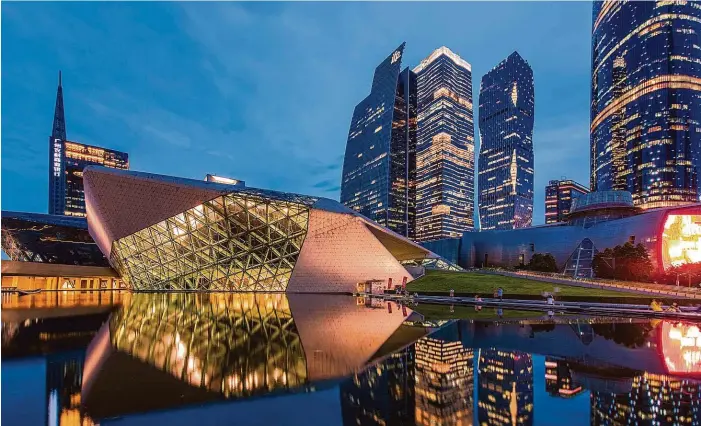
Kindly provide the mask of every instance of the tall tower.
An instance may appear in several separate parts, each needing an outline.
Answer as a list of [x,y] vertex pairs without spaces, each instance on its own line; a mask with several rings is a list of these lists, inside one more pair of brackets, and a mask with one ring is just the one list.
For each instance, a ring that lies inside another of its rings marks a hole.
[[64,108],[61,71],[59,71],[58,79],[58,83],[52,131],[49,141],[49,214],[63,214],[65,206],[65,176],[64,145],[66,138],[66,129]]
[[356,106],[351,122],[344,159],[341,187],[341,203],[402,235],[413,238],[415,152],[416,148],[415,131],[416,100],[414,74],[408,68],[401,72],[401,61],[405,44],[403,43],[376,67],[370,94]]
[[58,85],[52,133],[49,139],[49,214],[86,217],[86,210],[83,183],[83,169],[89,165],[98,165],[125,170],[129,168],[128,154],[127,153],[67,140],[63,96],[61,72],[59,71]]
[[680,2],[594,1],[592,18],[592,59],[590,147],[591,185],[593,191],[624,190],[631,192],[636,206],[650,208],[687,204],[699,201],[699,174],[701,142],[701,52],[698,48],[698,36],[701,32],[701,10],[696,2]]
[[430,241],[439,239],[460,237],[463,232],[474,229],[474,134],[471,65],[445,46],[434,51],[413,70],[416,75],[418,92],[417,166],[417,241]]
[[533,148],[534,100],[534,83],[532,70],[528,64],[517,52],[514,52],[483,76],[480,87],[479,102],[479,124],[481,143],[479,158],[480,169],[478,179],[479,209],[481,229],[511,229],[531,226],[533,207],[534,165]]

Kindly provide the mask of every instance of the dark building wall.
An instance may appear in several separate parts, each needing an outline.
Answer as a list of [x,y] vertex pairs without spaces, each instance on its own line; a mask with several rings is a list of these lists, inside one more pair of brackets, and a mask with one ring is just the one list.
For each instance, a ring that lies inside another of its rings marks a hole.
[[701,5],[697,2],[643,2],[633,1],[607,2],[595,1],[593,8],[592,43],[591,116],[591,191],[626,190],[632,193],[635,204],[645,208],[670,206],[698,202],[698,172],[701,141],[701,44]]
[[533,73],[528,63],[515,51],[507,58],[483,76],[480,87],[479,104],[479,124],[481,139],[478,180],[480,227],[484,230],[521,228],[530,226],[532,221],[534,172],[533,143],[534,105],[534,88]]
[[412,227],[408,225],[412,205],[409,185],[410,171],[416,166],[409,163],[415,150],[415,143],[409,139],[415,135],[415,130],[408,127],[415,122],[409,119],[415,114],[414,97],[410,92],[413,86],[411,80],[411,72],[407,70],[401,74],[401,61],[404,48],[403,43],[376,68],[370,95],[356,106],[351,122],[345,153],[341,185],[341,203],[406,237]]

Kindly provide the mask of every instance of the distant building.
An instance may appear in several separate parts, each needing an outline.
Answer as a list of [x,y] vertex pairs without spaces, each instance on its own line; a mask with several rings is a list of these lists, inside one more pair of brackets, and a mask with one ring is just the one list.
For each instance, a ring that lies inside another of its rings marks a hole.
[[572,200],[578,196],[589,192],[588,188],[572,180],[550,180],[545,190],[545,223],[548,224],[552,223],[563,222],[569,212],[571,206]]
[[677,1],[640,2],[636,1],[595,1],[593,5],[591,103],[591,191],[625,190],[632,193],[634,204],[642,208],[668,207],[694,203],[699,200],[699,173],[701,150],[701,51],[698,38],[701,33],[701,8],[697,2]]
[[59,71],[59,78],[52,133],[49,139],[49,215],[86,216],[83,182],[83,169],[89,165],[99,165],[112,168],[123,169],[129,169],[128,154],[117,151],[67,140],[61,76]]
[[534,89],[533,72],[528,64],[517,52],[513,53],[482,77],[479,99],[479,125],[481,141],[478,183],[480,226],[483,230],[524,228],[532,224],[534,177],[533,136],[534,112]]
[[87,220],[80,217],[68,217],[56,215],[2,211],[2,249],[12,261],[27,262],[34,262],[88,266],[109,266],[108,262],[89,234]]
[[219,176],[211,174],[207,174],[204,181],[226,184],[234,185],[245,186],[245,181],[227,177]]
[[428,249],[446,259],[457,259],[460,266],[469,268],[487,266],[514,267],[528,263],[534,253],[549,253],[553,255],[561,272],[574,277],[593,277],[592,260],[597,252],[627,243],[642,244],[646,247],[653,265],[661,272],[671,267],[701,261],[701,204],[644,210],[634,206],[631,194],[624,191],[603,191],[584,194],[574,199],[567,220],[563,222],[520,229],[467,232],[459,239],[447,239],[423,244]]
[[401,70],[401,62],[405,44],[403,43],[376,68],[370,94],[355,107],[350,127],[343,165],[340,201],[344,205],[404,236],[414,238],[415,214],[415,201],[416,101],[416,83],[414,74],[410,69]]
[[474,228],[474,178],[475,160],[471,65],[445,46],[434,51],[413,70],[416,75],[418,94],[418,118],[416,168],[417,177],[416,204],[417,225],[416,241],[428,241],[459,236],[464,232]]

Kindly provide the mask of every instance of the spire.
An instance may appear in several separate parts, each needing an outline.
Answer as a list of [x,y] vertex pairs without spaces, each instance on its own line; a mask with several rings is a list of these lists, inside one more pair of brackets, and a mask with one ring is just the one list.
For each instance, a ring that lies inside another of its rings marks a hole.
[[53,139],[57,139],[66,140],[66,130],[64,108],[63,96],[62,87],[62,80],[61,71],[59,71],[59,75],[57,93],[52,131],[51,135]]

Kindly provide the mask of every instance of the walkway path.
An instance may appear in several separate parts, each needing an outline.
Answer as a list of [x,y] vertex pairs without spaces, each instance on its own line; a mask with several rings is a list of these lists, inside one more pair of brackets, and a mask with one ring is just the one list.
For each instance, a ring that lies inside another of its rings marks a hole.
[[658,284],[637,282],[619,281],[607,281],[576,279],[565,277],[548,275],[530,272],[515,272],[499,270],[482,269],[475,272],[490,274],[529,279],[556,284],[592,288],[596,288],[616,291],[631,292],[648,295],[654,295],[684,298],[701,299],[701,289],[697,287],[674,286]]

